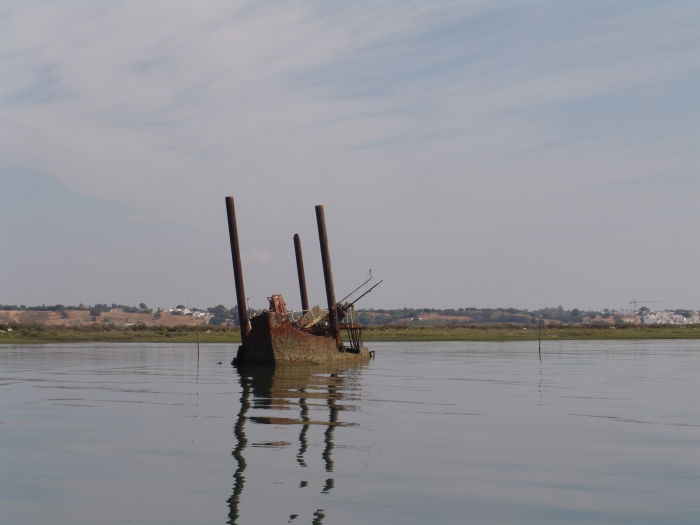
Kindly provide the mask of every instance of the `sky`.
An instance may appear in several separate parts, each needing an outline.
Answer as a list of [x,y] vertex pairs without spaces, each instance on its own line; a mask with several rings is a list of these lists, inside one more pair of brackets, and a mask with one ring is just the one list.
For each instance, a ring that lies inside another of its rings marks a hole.
[[252,307],[264,307],[270,294],[283,293],[291,309],[300,308],[292,236],[301,234],[311,304],[325,303],[314,206],[324,203],[337,296],[343,296],[364,280],[369,270],[382,284],[357,305],[366,308],[426,307],[627,308],[634,298],[655,307],[700,309],[697,281],[700,258],[700,2],[692,1],[364,1],[4,0],[0,10],[0,304],[146,303],[151,306],[236,304],[224,198],[235,197],[246,290]]

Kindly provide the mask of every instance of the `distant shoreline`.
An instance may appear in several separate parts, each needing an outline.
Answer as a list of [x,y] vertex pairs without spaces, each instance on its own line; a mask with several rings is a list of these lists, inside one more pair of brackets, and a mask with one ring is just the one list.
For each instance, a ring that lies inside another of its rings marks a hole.
[[[142,329],[67,328],[27,326],[0,332],[0,345],[15,344],[41,344],[91,342],[178,343],[210,343],[240,344],[240,334],[237,328],[200,328],[198,333],[194,327],[177,327],[165,329],[152,328]],[[538,329],[532,327],[502,326],[478,326],[474,327],[394,327],[366,328],[363,333],[366,343],[376,342],[485,341],[501,342],[512,341],[538,341]],[[668,326],[632,326],[616,328],[559,325],[543,328],[542,341],[567,340],[637,340],[660,339],[700,339],[700,325]]]

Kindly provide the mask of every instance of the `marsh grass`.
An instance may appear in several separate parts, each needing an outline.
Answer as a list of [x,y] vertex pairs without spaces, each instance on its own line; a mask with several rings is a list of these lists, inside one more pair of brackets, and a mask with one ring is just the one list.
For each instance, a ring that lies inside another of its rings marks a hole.
[[[157,328],[139,327],[122,328],[93,326],[73,328],[49,327],[38,325],[15,325],[0,331],[0,344],[32,344],[74,342],[154,342],[195,343],[197,339],[196,329],[192,327]],[[538,340],[537,328],[499,325],[497,326],[457,327],[386,327],[364,329],[365,342],[382,341],[525,341]],[[605,327],[563,326],[546,327],[543,331],[543,340],[623,340],[646,339],[700,339],[700,325],[682,326],[632,326],[616,328]],[[240,334],[237,328],[222,328],[208,327],[199,331],[199,343],[240,343]]]
[[[37,325],[16,325],[0,333],[0,344],[33,344],[75,342],[140,342],[149,343],[153,342],[194,343],[197,339],[196,328],[183,326],[168,328],[150,328],[146,327],[124,328],[93,326],[74,328],[48,327]],[[199,343],[233,343],[240,342],[240,334],[238,329],[206,328],[199,331]]]
[[[404,328],[400,327],[364,330],[364,341],[527,341],[539,339],[537,327],[502,326],[446,327]],[[542,340],[596,340],[673,339],[693,339],[700,338],[700,325],[690,326],[658,326],[613,328],[607,327],[563,326],[548,327],[543,329]]]

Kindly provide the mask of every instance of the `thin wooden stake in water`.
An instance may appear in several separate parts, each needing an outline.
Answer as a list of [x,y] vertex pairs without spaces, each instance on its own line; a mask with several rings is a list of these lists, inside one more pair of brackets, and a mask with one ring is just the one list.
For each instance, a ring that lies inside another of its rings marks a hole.
[[538,338],[538,349],[539,359],[541,363],[542,361],[541,349],[542,331],[543,319],[540,317],[539,321]]
[[199,363],[200,353],[199,334],[199,325],[197,321],[196,328],[196,337],[197,349],[198,353],[197,355],[198,359],[198,363]]

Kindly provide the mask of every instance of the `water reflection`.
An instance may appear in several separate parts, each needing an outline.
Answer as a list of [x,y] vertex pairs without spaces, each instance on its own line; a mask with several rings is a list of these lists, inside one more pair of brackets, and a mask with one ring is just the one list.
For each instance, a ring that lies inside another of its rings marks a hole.
[[[335,464],[333,456],[335,433],[338,427],[353,426],[357,423],[342,421],[340,415],[344,411],[353,411],[358,408],[353,402],[357,397],[356,392],[359,381],[359,371],[362,367],[340,369],[326,365],[264,366],[247,366],[237,367],[241,388],[240,407],[234,427],[236,445],[232,452],[236,465],[232,495],[229,499],[229,525],[240,524],[241,505],[247,479],[246,474],[249,464],[246,458],[253,449],[270,449],[274,450],[293,449],[296,453],[288,459],[295,463],[301,479],[297,488],[309,488],[309,467],[312,461],[309,438],[310,429],[317,426],[324,426],[320,457],[324,474],[319,481],[320,494],[328,494],[335,489],[335,479],[333,475]],[[285,434],[280,427],[299,425],[299,433],[293,433],[297,443],[281,439]],[[326,511],[320,508],[311,508],[312,523],[320,525],[324,522]],[[262,434],[266,439],[249,439],[247,433],[257,429],[256,436]],[[289,513],[288,519],[289,524],[301,517],[299,513]],[[266,429],[256,425],[270,425]],[[261,495],[256,493],[255,499],[259,499]]]

